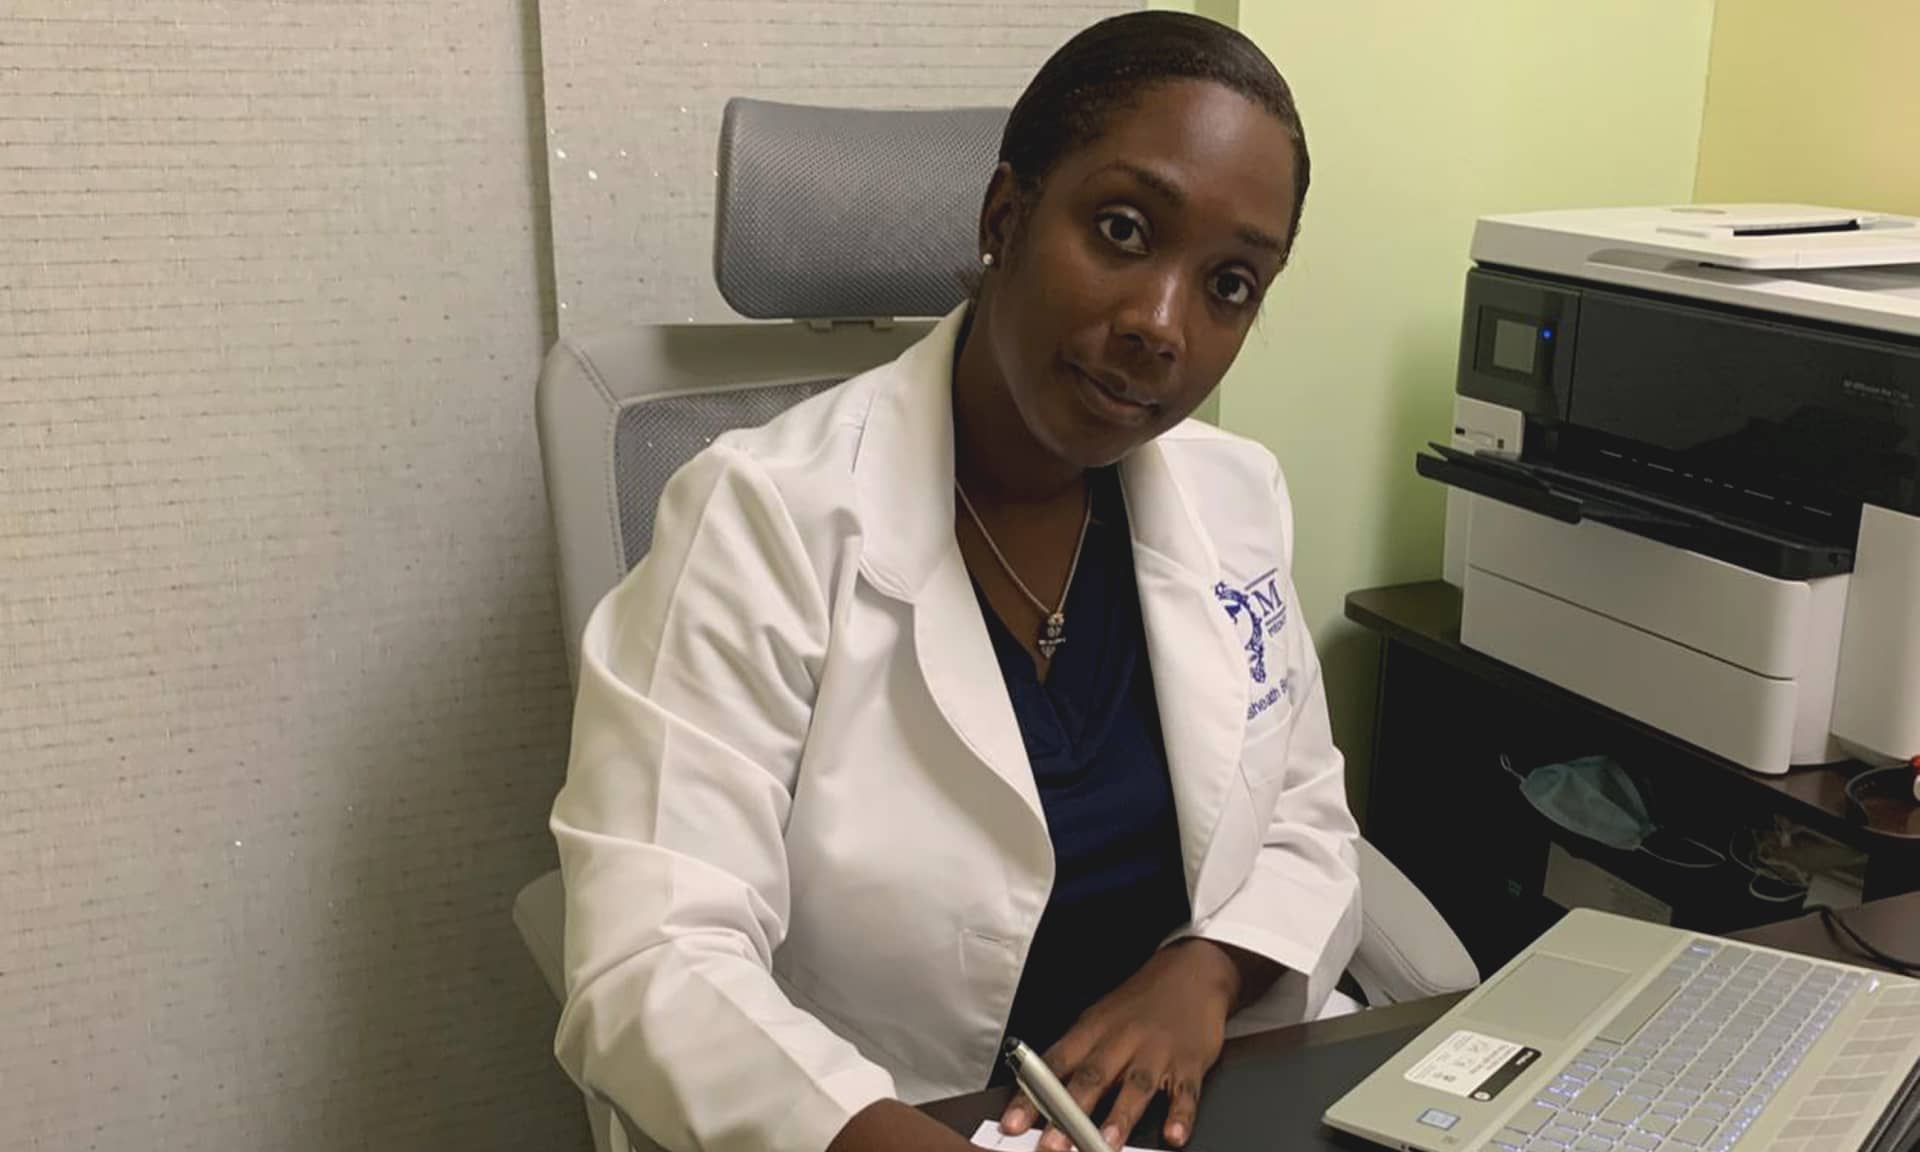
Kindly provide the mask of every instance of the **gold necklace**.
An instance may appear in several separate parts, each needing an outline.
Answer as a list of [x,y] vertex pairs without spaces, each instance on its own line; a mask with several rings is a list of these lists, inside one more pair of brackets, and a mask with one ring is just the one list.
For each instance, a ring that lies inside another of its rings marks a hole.
[[963,506],[995,558],[1017,588],[1044,618],[1035,643],[1044,659],[1050,661],[1058,648],[1064,645],[1066,620],[1064,609],[1078,566],[1091,520],[1092,504],[1091,484],[1087,487],[1085,511],[1065,584],[1062,589],[1059,604],[1051,609],[1029,589],[995,542],[964,490],[956,478],[955,487]]

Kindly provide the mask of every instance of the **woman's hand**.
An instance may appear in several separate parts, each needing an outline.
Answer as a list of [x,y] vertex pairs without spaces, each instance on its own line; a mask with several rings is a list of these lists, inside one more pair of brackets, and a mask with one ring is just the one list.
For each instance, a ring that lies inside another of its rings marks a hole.
[[[1195,937],[1165,946],[1122,985],[1086,1011],[1045,1057],[1081,1108],[1089,1114],[1114,1084],[1121,1088],[1101,1127],[1109,1147],[1118,1149],[1157,1092],[1166,1091],[1171,1103],[1163,1135],[1170,1146],[1183,1148],[1191,1132],[1203,1079],[1221,1052],[1226,1020],[1239,1004],[1263,991],[1280,969],[1262,958]],[[1032,1102],[1018,1093],[1000,1120],[1004,1132],[1016,1135],[1026,1132],[1038,1118]],[[1056,1127],[1042,1136],[1041,1152],[1067,1152],[1071,1141]]]

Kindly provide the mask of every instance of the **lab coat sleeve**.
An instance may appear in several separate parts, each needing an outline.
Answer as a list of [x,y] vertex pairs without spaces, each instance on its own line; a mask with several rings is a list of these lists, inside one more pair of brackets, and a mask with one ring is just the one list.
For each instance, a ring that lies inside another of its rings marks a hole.
[[813,568],[778,493],[758,464],[721,442],[683,467],[664,492],[649,556],[595,609],[584,636],[568,777],[551,814],[566,883],[566,1000],[555,1045],[561,1064],[584,1089],[611,1102],[658,1143],[675,1152],[820,1152],[857,1110],[894,1092],[889,1075],[782,993],[770,966],[788,925],[791,896],[783,834],[826,642],[829,612]]
[[1285,484],[1276,464],[1273,482],[1275,524],[1283,549],[1281,571],[1288,577],[1283,591],[1294,617],[1284,630],[1292,714],[1280,789],[1253,869],[1243,886],[1203,923],[1191,926],[1188,933],[1242,948],[1281,964],[1287,971],[1261,1001],[1241,1009],[1235,1031],[1298,1022],[1318,1015],[1358,946],[1361,926],[1357,847],[1358,829],[1346,801],[1343,756],[1333,743],[1321,669],[1291,582],[1291,509]]

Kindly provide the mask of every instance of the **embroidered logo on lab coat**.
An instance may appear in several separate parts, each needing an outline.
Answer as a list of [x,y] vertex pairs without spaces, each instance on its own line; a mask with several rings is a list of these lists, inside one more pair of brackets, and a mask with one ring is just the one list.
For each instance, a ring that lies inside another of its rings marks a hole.
[[1266,643],[1281,632],[1287,622],[1288,607],[1278,588],[1278,569],[1267,572],[1239,587],[1223,582],[1216,583],[1214,592],[1232,622],[1246,652],[1253,691],[1247,717],[1249,721],[1278,702],[1288,688],[1284,676],[1270,685]]

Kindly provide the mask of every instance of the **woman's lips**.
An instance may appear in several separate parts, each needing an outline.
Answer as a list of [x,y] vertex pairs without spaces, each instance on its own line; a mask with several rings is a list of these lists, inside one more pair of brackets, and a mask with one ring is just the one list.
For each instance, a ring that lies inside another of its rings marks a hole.
[[1083,402],[1098,415],[1111,422],[1132,425],[1148,422],[1158,409],[1158,404],[1132,398],[1112,382],[1100,378],[1076,365],[1068,365],[1080,382]]

